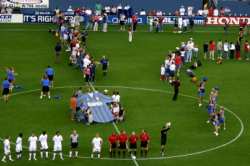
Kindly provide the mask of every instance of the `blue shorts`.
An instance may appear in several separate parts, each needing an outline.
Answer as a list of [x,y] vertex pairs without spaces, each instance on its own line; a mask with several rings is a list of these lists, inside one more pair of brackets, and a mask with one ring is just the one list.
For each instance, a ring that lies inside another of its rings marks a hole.
[[220,124],[222,124],[226,121],[225,120],[224,118],[220,118],[219,121]]
[[219,126],[220,125],[219,121],[213,121],[213,125],[215,126]]
[[209,109],[207,110],[209,115],[210,115],[215,111],[213,109]]
[[205,92],[203,92],[199,91],[198,93],[199,97],[204,97],[205,96]]

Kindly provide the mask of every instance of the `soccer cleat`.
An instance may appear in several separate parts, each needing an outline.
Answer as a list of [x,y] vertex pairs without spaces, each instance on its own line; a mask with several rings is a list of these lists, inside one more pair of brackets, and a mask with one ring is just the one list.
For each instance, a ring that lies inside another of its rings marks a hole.
[[14,160],[12,159],[9,160],[12,162],[14,162]]
[[208,124],[211,122],[208,120],[205,122]]
[[6,163],[6,160],[4,159],[0,160],[5,163]]
[[51,96],[48,96],[48,99],[51,99]]
[[37,160],[35,157],[34,160]]
[[61,156],[61,160],[64,160],[63,156],[62,158]]
[[200,102],[198,106],[201,107],[202,105]]
[[30,161],[31,161],[31,158],[27,159]]
[[40,99],[44,98],[42,97],[44,96],[40,96]]

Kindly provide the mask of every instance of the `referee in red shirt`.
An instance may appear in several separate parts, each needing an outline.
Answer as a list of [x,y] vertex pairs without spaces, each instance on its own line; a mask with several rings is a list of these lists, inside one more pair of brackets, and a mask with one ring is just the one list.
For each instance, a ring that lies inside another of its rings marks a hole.
[[129,145],[130,151],[130,155],[132,155],[136,156],[137,148],[137,142],[138,138],[135,132],[132,132],[129,138]]
[[149,134],[144,130],[143,129],[141,135],[140,133],[141,148],[141,157],[147,157],[148,152],[149,148],[149,144],[150,140]]
[[120,158],[121,152],[123,153],[123,157],[127,156],[126,155],[127,145],[128,137],[125,131],[124,130],[120,133],[122,134],[119,134],[118,138],[119,144],[119,148],[118,155]]
[[117,137],[118,138],[116,134],[114,133],[112,133],[109,137],[108,139],[109,143],[109,148],[110,156],[111,158],[116,156],[117,141]]

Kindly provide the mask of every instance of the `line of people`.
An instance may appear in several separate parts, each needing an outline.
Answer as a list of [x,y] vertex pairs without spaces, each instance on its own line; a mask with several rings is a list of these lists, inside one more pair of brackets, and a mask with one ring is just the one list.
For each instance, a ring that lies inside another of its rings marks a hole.
[[[147,157],[149,146],[150,138],[148,133],[144,130],[137,136],[134,131],[129,135],[124,130],[117,134],[113,133],[108,137],[109,147],[109,151],[110,157],[116,157],[116,153],[120,157],[127,157],[127,152],[129,152],[130,156],[132,155],[136,156],[137,146],[138,141],[142,142],[141,143],[140,148],[141,153],[141,157]],[[37,153],[40,149],[40,159],[49,159],[49,146],[48,142],[49,138],[47,132],[43,131],[38,137],[34,132],[28,138],[28,147],[23,146],[23,133],[21,133],[17,136],[15,144],[16,159],[18,160],[22,159],[23,155],[23,150],[27,148],[29,153],[28,160],[37,160]],[[53,146],[52,156],[52,160],[56,160],[56,156],[59,156],[61,160],[64,160],[63,149],[63,143],[64,139],[58,130],[52,138]],[[69,136],[70,140],[70,149],[68,157],[71,158],[79,158],[78,152],[79,146],[79,135],[76,130],[73,130],[71,135]],[[96,134],[91,141],[92,148],[92,152],[90,156],[92,158],[96,157],[101,159],[102,148],[103,144],[103,140],[98,132]],[[8,158],[12,162],[14,161],[11,154],[11,138],[12,137],[8,136],[3,139],[3,147],[4,153],[3,157],[1,161],[6,163]]]

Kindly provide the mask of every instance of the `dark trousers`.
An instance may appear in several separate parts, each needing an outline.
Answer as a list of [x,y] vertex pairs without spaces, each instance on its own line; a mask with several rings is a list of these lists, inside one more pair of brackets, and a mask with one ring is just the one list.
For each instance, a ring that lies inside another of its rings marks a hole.
[[176,101],[178,96],[179,90],[180,89],[175,89],[174,91],[174,95],[172,99],[174,101]]

